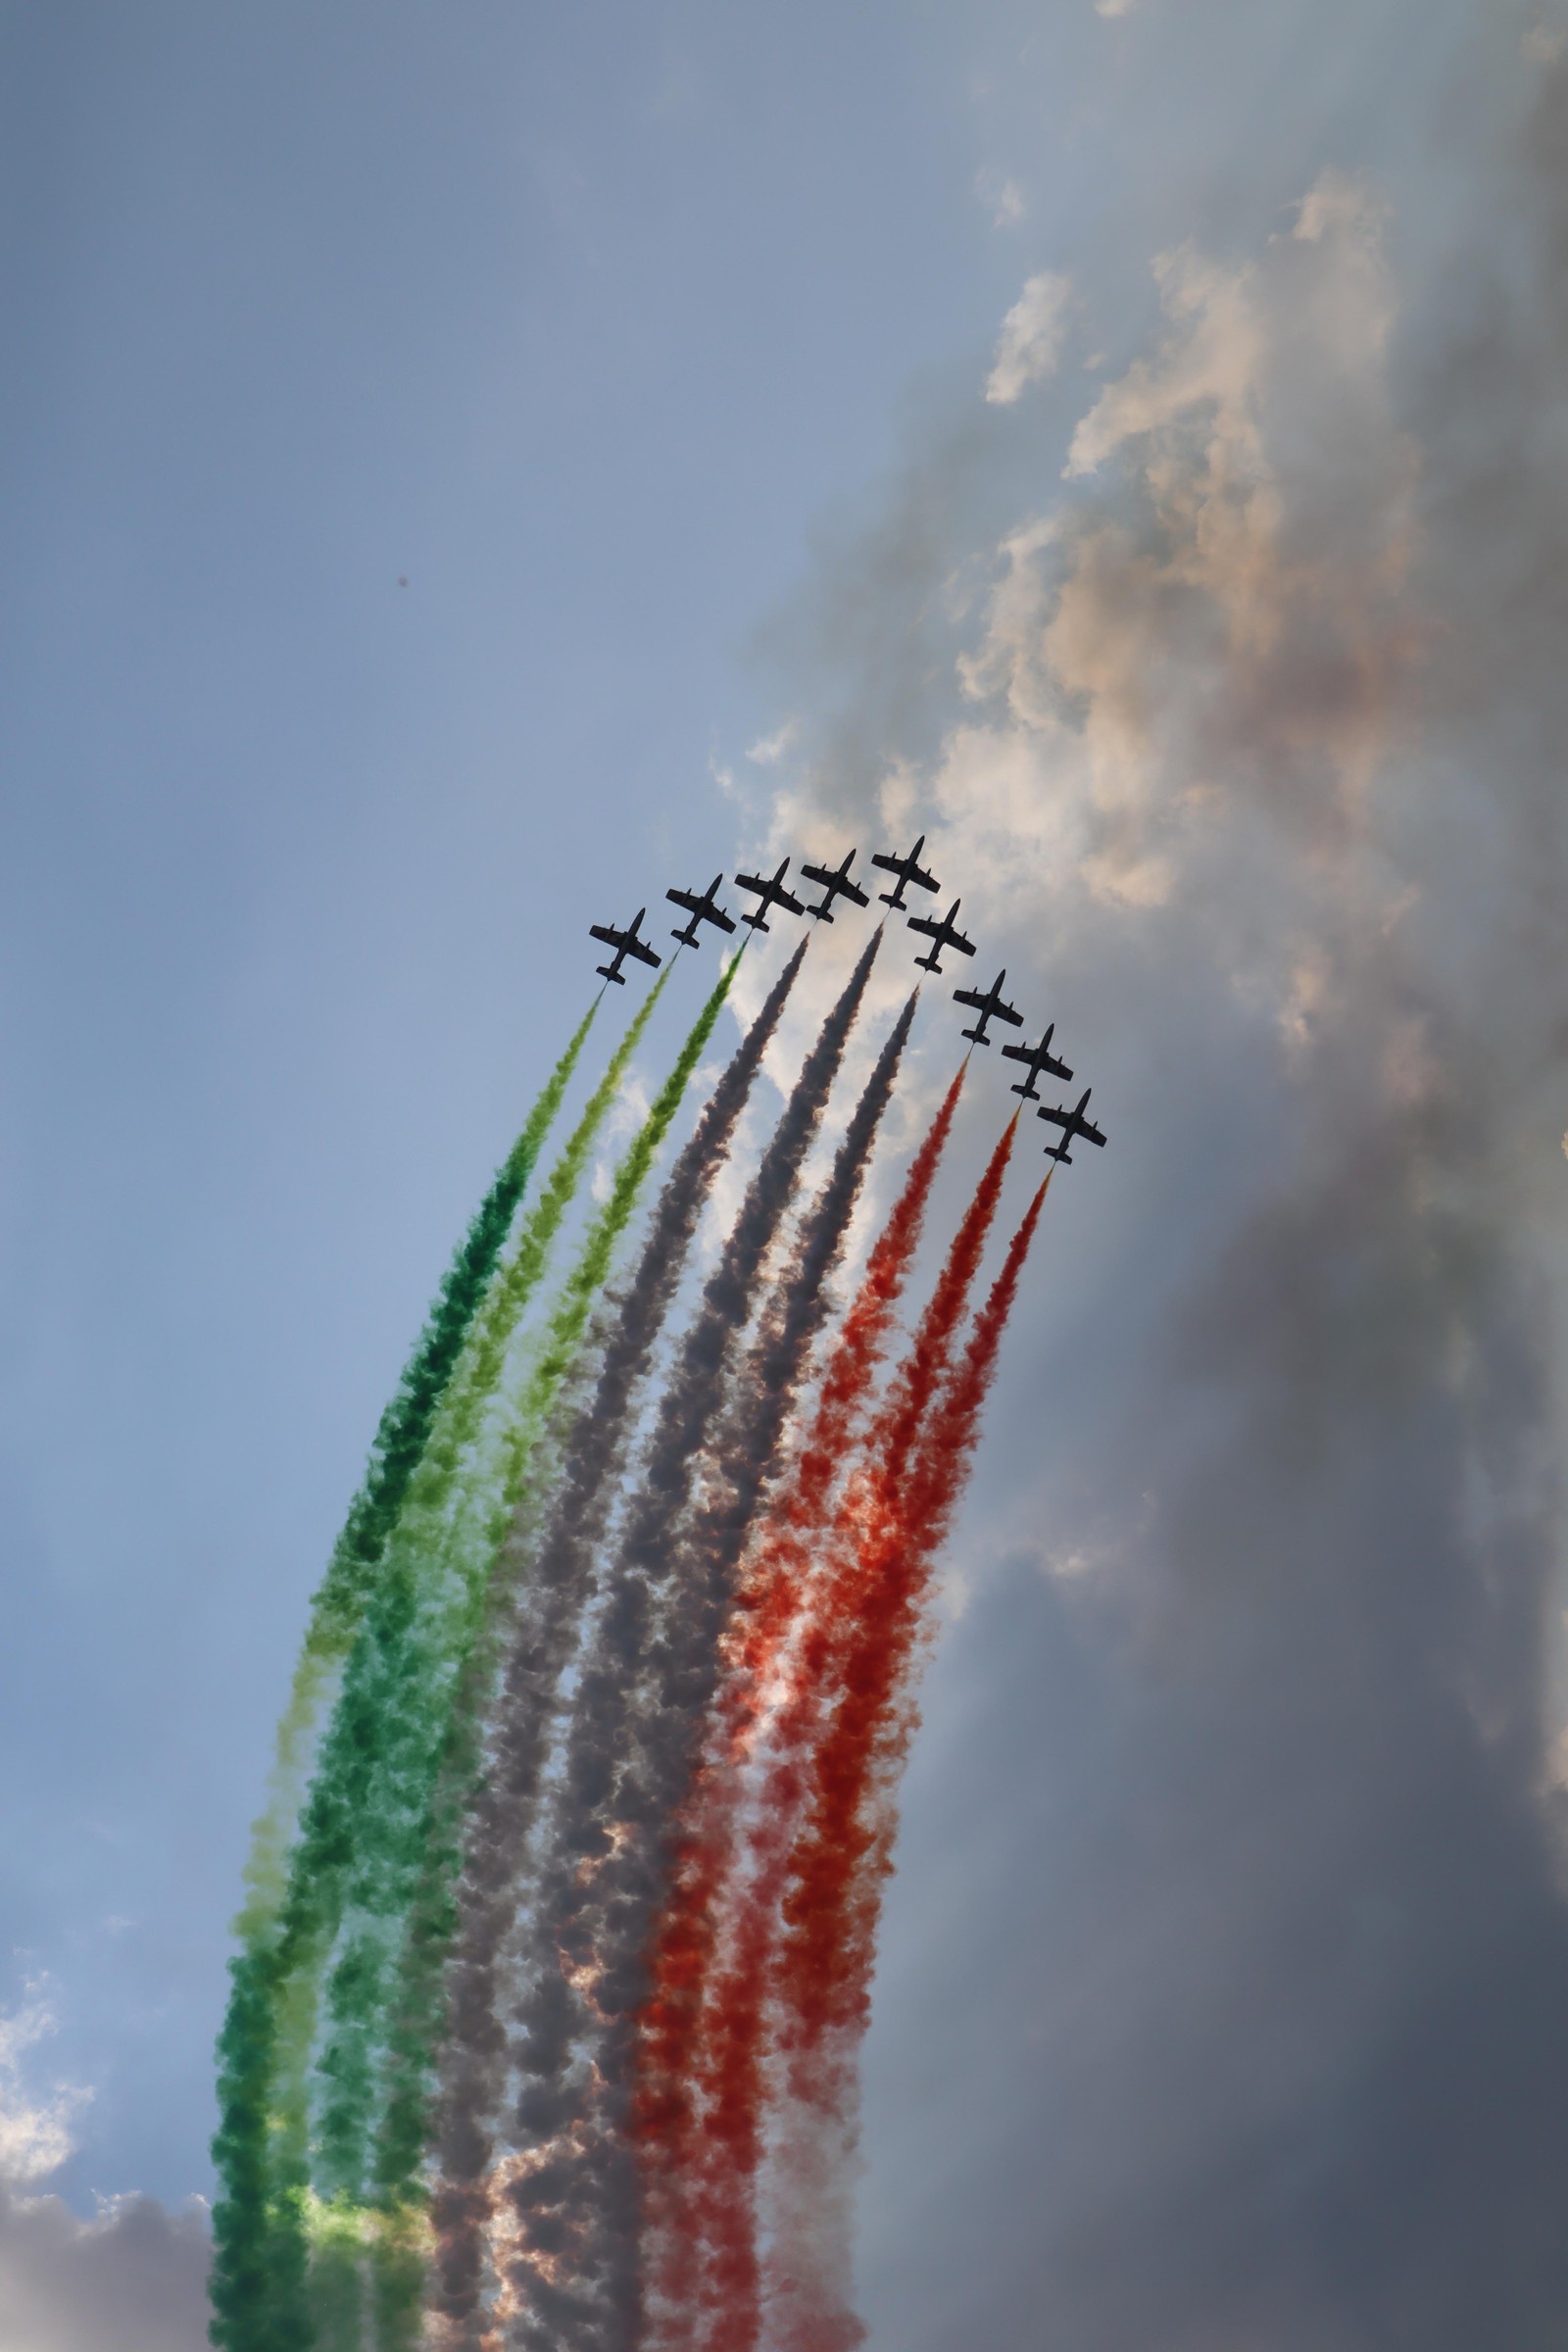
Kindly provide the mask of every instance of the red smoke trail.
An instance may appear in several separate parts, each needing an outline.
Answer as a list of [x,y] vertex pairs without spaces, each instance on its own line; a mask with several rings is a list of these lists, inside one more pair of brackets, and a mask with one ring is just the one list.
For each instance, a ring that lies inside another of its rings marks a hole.
[[[687,2032],[683,2084],[684,2134],[661,2172],[668,2191],[652,2204],[649,2220],[664,2234],[654,2281],[676,2341],[737,2352],[756,2343],[760,2322],[760,2279],[757,2258],[756,2186],[767,2087],[764,2071],[765,1993],[776,1937],[777,1906],[804,1789],[802,1770],[820,1721],[819,1700],[841,1626],[853,1614],[862,1529],[899,1489],[930,1396],[942,1378],[998,1203],[1016,1122],[1000,1141],[952,1248],[930,1302],[827,1531],[828,1504],[837,1469],[858,1422],[879,1346],[864,1361],[858,1394],[834,1405],[824,1385],[825,1445],[807,1448],[813,1465],[802,1492],[782,1497],[762,1541],[749,1610],[734,1635],[741,1669],[730,1689],[730,1720],[742,1744],[758,1711],[761,1675],[776,1670],[800,1616],[806,1629],[789,1663],[790,1695],[772,1733],[774,1755],[752,1835],[751,1878],[739,1891],[733,1889],[738,1752],[711,1779],[722,1794],[724,1851],[701,1843],[694,1855],[693,1886],[709,1903],[705,1975],[710,1970],[717,1928],[717,1894],[729,1893],[725,1963]],[[693,2083],[704,2095],[701,2139],[694,2132]],[[678,1964],[692,1957],[689,1941],[670,1955]],[[891,1299],[881,1313],[879,1337],[891,1319]]]
[[822,1379],[809,1433],[774,1504],[751,1560],[725,1643],[727,1677],[683,1823],[683,1855],[675,1886],[650,1949],[651,1991],[641,2016],[632,2128],[639,2144],[651,2275],[657,2304],[672,2315],[689,2311],[696,2290],[697,2253],[691,2198],[696,2114],[693,2093],[705,1989],[713,1964],[717,1927],[735,1858],[740,1767],[756,1722],[764,1686],[797,1616],[815,1539],[824,1528],[841,1463],[858,1428],[921,1230],[935,1172],[954,1121],[966,1064],[957,1071],[912,1163],[841,1328]]
[[[854,1589],[841,1594],[845,1615],[832,1641],[825,1727],[807,1764],[805,1817],[793,1841],[780,1907],[783,1930],[771,1984],[778,2046],[787,2055],[791,2128],[780,2156],[786,2203],[771,2254],[776,2340],[782,2352],[847,2352],[864,2332],[828,2281],[812,2275],[823,2189],[835,2189],[822,2142],[836,2131],[842,2140],[852,2125],[858,2044],[866,2023],[882,1886],[891,1867],[896,1779],[917,1719],[908,1681],[927,1608],[931,1575],[967,1476],[1003,1336],[1049,1187],[1048,1175],[1019,1227],[958,1365],[931,1409],[903,1486],[884,1484],[863,1525]],[[719,2330],[711,2341],[728,2352],[756,2339]]]

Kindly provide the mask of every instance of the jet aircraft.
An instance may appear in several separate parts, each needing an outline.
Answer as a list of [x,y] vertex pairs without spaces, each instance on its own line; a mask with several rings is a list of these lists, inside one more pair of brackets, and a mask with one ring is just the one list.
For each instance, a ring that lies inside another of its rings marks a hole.
[[703,894],[679,889],[667,889],[665,895],[667,900],[688,912],[690,919],[684,927],[673,928],[671,935],[681,944],[695,948],[700,944],[699,923],[706,921],[727,934],[733,932],[736,926],[734,918],[717,905],[716,893],[724,877],[719,872]]
[[908,918],[908,927],[931,938],[933,945],[928,954],[915,959],[918,965],[937,974],[941,972],[940,956],[944,951],[950,948],[966,956],[973,956],[976,949],[956,926],[960,903],[956,898],[948,914],[939,919],[914,915]]
[[871,862],[876,867],[897,875],[898,880],[894,891],[879,893],[881,901],[900,912],[906,910],[905,890],[912,884],[932,892],[938,891],[939,885],[935,876],[921,868],[918,860],[926,840],[923,834],[916,841],[911,851],[906,857],[895,854],[874,854]]
[[765,916],[775,906],[797,915],[805,914],[805,906],[785,887],[784,878],[790,861],[787,856],[780,863],[774,875],[769,878],[738,873],[735,878],[738,887],[756,895],[759,900],[758,907],[740,918],[752,929],[765,931],[770,929]]
[[1107,1140],[1099,1127],[1085,1116],[1092,1089],[1087,1089],[1075,1108],[1041,1106],[1037,1115],[1041,1118],[1054,1123],[1063,1131],[1059,1143],[1046,1146],[1046,1156],[1061,1164],[1072,1164],[1068,1148],[1071,1142],[1082,1138],[1102,1148]]
[[845,857],[839,868],[834,869],[803,863],[801,870],[804,879],[823,887],[822,903],[807,909],[814,918],[833,921],[832,907],[835,897],[843,896],[861,908],[869,904],[867,895],[850,879],[850,868],[856,853],[853,849]]
[[590,925],[590,936],[613,948],[612,961],[595,968],[609,981],[624,985],[620,965],[628,954],[656,969],[663,958],[638,934],[647,909],[641,907],[628,927],[623,929],[611,925]]
[[1003,1048],[1003,1056],[1028,1065],[1027,1077],[1022,1084],[1014,1085],[1010,1090],[1027,1100],[1039,1101],[1035,1082],[1043,1069],[1065,1082],[1071,1082],[1073,1071],[1050,1052],[1054,1026],[1054,1022],[1047,1029],[1038,1046],[1013,1045]]
[[1004,968],[988,991],[958,989],[954,991],[955,1001],[975,1010],[978,1017],[974,1026],[961,1034],[980,1046],[992,1043],[987,1032],[989,1020],[996,1018],[1010,1026],[1023,1027],[1022,1015],[1003,1000],[1001,992],[1006,974]]

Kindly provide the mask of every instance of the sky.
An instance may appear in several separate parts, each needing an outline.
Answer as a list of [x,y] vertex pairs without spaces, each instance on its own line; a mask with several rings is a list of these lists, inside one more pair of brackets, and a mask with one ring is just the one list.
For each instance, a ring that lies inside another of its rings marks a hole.
[[[867,2055],[856,2271],[873,2347],[1335,2352],[1560,2345],[1568,2300],[1568,1699],[1559,1490],[1565,1317],[1564,370],[1568,278],[1568,16],[1507,0],[994,0],[728,6],[113,8],[1,6],[0,468],[0,1533],[9,1604],[0,1731],[0,2299],[14,2351],[183,2352],[200,2343],[213,2052],[243,1854],[305,1610],[380,1409],[453,1241],[592,987],[585,923],[744,859],[926,834],[989,959],[1056,1030],[1112,1139],[1055,1184],[957,1537],[908,1780]],[[994,1068],[968,1089],[957,1164],[973,1166],[1011,1103]],[[926,1006],[912,1100],[946,1082],[957,1025]],[[695,1000],[652,1036],[657,1068]]]

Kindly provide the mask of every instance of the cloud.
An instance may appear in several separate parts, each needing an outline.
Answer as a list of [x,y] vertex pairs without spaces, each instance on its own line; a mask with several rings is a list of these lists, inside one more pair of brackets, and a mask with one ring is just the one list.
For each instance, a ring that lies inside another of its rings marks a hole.
[[986,399],[995,406],[1016,403],[1025,390],[1054,374],[1059,365],[1067,329],[1071,282],[1065,275],[1046,270],[1027,279],[1019,300],[1005,316],[986,389]]
[[1025,218],[1028,207],[1024,189],[1016,178],[1002,174],[988,168],[983,168],[977,172],[975,186],[977,195],[991,212],[994,226],[1001,228],[1015,226]]
[[1530,63],[1543,66],[1552,66],[1560,61],[1568,44],[1568,34],[1560,27],[1539,23],[1526,30],[1521,39],[1522,53]]
[[1135,0],[1095,0],[1095,12],[1102,18],[1109,20],[1120,19],[1131,14],[1135,5]]
[[746,756],[753,763],[764,766],[776,766],[784,760],[800,739],[800,720],[790,717],[770,736],[760,738],[748,749]]
[[204,2209],[194,2202],[183,2214],[172,2215],[156,2201],[142,2196],[102,2200],[96,2217],[84,2222],[56,2195],[25,2193],[74,2153],[74,2125],[91,2095],[78,2087],[56,2083],[39,2093],[27,2083],[28,2057],[57,2028],[42,1985],[34,1984],[19,2009],[0,2019],[0,2338],[7,2352],[199,2352],[206,2343],[209,2241]]
[[1568,247],[1568,79],[1544,60],[1525,120],[1487,123],[1487,165],[1447,215],[1395,223],[1375,183],[1324,171],[1270,237],[1175,241],[1153,262],[1158,324],[1043,453],[973,421],[912,463],[892,515],[821,583],[821,670],[788,680],[803,726],[797,780],[773,809],[780,850],[829,824],[926,831],[927,854],[1026,1009],[1102,1100],[1111,1148],[1054,1190],[954,1571],[967,1603],[934,1663],[883,1949],[865,2111],[867,2312],[874,2337],[922,2352],[947,2344],[1267,2342],[1279,2352],[1368,2352],[1384,2341],[1549,2352],[1568,2299],[1568,1960],[1559,1720],[1548,1701],[1544,1636],[1563,1604],[1557,1374],[1568,1319],[1558,1270],[1568,998],[1568,692],[1560,653],[1568,561],[1552,406],[1566,366],[1560,256]]
[[28,2090],[24,2079],[26,2054],[56,2032],[56,2021],[45,1996],[45,1986],[40,1983],[29,1985],[22,2006],[0,2020],[0,2179],[28,2183],[59,2169],[74,2151],[73,2123],[91,2095],[79,2086],[56,2084],[41,2095]]
[[124,2198],[106,2204],[95,2220],[83,2222],[55,2196],[21,2197],[0,2182],[0,2310],[6,2352],[194,2352],[207,2344],[209,2241],[204,2215],[197,2206],[173,2216],[150,2198]]

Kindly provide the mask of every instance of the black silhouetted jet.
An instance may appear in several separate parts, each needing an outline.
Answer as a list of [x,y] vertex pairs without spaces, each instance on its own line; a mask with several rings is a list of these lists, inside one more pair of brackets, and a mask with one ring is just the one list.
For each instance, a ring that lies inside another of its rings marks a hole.
[[916,841],[911,851],[906,857],[895,854],[874,854],[871,861],[874,866],[899,876],[894,891],[879,893],[881,900],[896,910],[906,910],[905,892],[907,886],[914,885],[935,893],[939,887],[936,877],[922,869],[918,863],[925,838],[923,834]]
[[612,962],[595,968],[609,981],[624,985],[620,965],[628,955],[656,968],[662,963],[662,956],[638,934],[647,909],[641,907],[627,928],[596,924],[590,926],[591,936],[612,948],[614,953]]
[[700,944],[699,923],[706,921],[727,934],[735,930],[735,919],[717,905],[716,894],[723,878],[719,872],[703,894],[679,889],[666,889],[665,899],[689,913],[690,920],[683,928],[672,928],[672,936],[681,944],[695,948]]
[[1026,1080],[1010,1090],[1027,1100],[1039,1100],[1035,1082],[1043,1069],[1065,1082],[1071,1082],[1073,1070],[1050,1053],[1054,1032],[1054,1022],[1047,1029],[1038,1046],[1013,1045],[1003,1048],[1004,1057],[1028,1064]]
[[1001,992],[1006,972],[1003,969],[989,990],[982,992],[975,990],[954,990],[955,1001],[975,1010],[978,1016],[975,1026],[961,1033],[978,1045],[988,1045],[992,1042],[987,1033],[987,1024],[994,1017],[1007,1025],[1023,1027],[1022,1015],[1003,1000]]
[[765,915],[772,907],[780,907],[797,915],[805,914],[806,908],[783,884],[790,860],[786,856],[771,878],[738,873],[735,878],[738,887],[758,896],[759,904],[756,909],[742,916],[742,921],[755,930],[769,930]]
[[807,909],[814,918],[831,922],[833,918],[832,906],[835,898],[842,896],[860,907],[869,905],[867,895],[850,879],[850,869],[856,853],[853,849],[845,857],[839,868],[834,869],[803,863],[801,870],[804,879],[823,888],[823,897],[821,903]]
[[948,914],[940,919],[918,916],[908,917],[908,927],[931,938],[933,945],[928,954],[915,959],[918,965],[940,975],[941,969],[940,956],[944,951],[950,948],[966,956],[973,956],[976,949],[956,926],[960,903],[956,898]]
[[1041,1106],[1038,1116],[1058,1126],[1062,1131],[1059,1143],[1046,1147],[1046,1156],[1061,1164],[1072,1164],[1068,1148],[1072,1141],[1081,1138],[1102,1148],[1106,1141],[1104,1134],[1085,1114],[1092,1090],[1087,1089],[1075,1108]]

